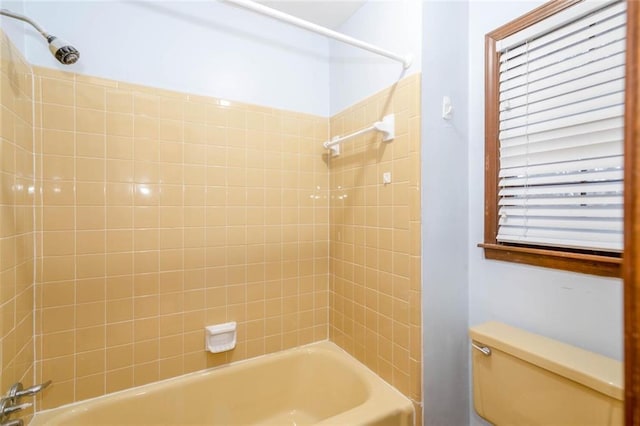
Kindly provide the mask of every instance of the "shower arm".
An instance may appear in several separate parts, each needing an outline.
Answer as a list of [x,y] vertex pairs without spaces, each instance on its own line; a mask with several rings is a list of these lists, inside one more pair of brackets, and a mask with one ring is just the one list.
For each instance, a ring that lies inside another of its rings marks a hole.
[[37,23],[24,15],[5,9],[0,9],[0,14],[8,17],[22,21],[27,23],[37,30],[45,39],[49,45],[49,49],[52,55],[61,63],[65,65],[70,65],[76,63],[79,58],[80,54],[77,49],[70,44],[68,42],[49,33]]
[[29,24],[33,27],[48,41],[51,36],[48,32],[37,23],[29,18],[25,16],[11,11],[6,9],[0,9],[0,15],[4,15],[12,18],[20,20]]

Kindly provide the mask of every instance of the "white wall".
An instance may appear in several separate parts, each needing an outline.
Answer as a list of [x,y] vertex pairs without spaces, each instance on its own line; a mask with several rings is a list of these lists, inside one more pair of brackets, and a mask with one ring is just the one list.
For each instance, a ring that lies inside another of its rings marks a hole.
[[[475,247],[483,239],[484,109],[484,35],[494,29],[540,5],[543,1],[528,2],[498,1],[471,1],[469,13],[469,155],[469,324],[473,325],[489,320],[497,320],[617,359],[622,359],[623,349],[623,294],[621,280],[554,270],[505,262],[484,260],[482,249]],[[472,414],[473,423],[479,422],[478,416]]]
[[421,16],[422,2],[418,0],[368,1],[340,27],[339,31],[400,54],[412,54],[414,63],[407,71],[394,61],[220,2],[176,1],[28,1],[23,12],[39,22],[50,32],[67,40],[81,51],[81,59],[76,65],[62,66],[51,56],[43,39],[33,30],[28,27],[25,45],[16,44],[33,64],[135,83],[326,116],[332,115],[376,92],[421,69]]
[[[468,304],[468,275],[467,248],[469,243],[467,225],[468,209],[467,146],[468,131],[467,38],[468,2],[428,1],[423,5],[422,112],[422,243],[423,304],[424,416],[427,425],[465,425],[469,423],[468,401],[469,393],[467,320]],[[452,121],[442,120],[441,101],[445,94],[451,98],[454,109]]]
[[[25,50],[25,30],[22,22],[5,16],[0,16],[0,28],[7,35],[18,50],[24,54]],[[5,0],[0,0],[0,8],[9,10],[20,14],[24,14],[24,0],[13,0],[9,1]]]
[[35,65],[51,67],[140,84],[325,116],[329,114],[329,46],[326,38],[220,2],[186,2],[114,1],[56,2],[28,1],[25,12],[38,21],[50,32],[68,40],[81,51],[81,59],[76,65],[62,66],[49,54],[46,44],[35,31],[28,31],[26,43],[27,58]]
[[330,72],[330,111],[333,115],[377,92],[390,86],[405,76],[421,71],[422,2],[418,0],[403,0],[377,1],[367,1],[361,8],[336,30],[342,33],[351,36],[403,56],[409,54],[413,57],[413,65],[405,71],[399,62],[335,41],[330,42],[331,61]]

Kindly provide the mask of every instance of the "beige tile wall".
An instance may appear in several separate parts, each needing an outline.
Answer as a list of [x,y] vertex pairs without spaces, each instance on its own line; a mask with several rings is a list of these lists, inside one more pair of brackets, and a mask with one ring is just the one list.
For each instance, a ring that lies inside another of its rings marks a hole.
[[[413,75],[402,80],[396,85],[358,103],[330,119],[331,136],[348,134],[368,126],[390,112],[395,114],[396,136],[392,143],[381,142],[380,134],[370,133],[343,144],[341,155],[330,159],[330,338],[348,351],[414,401],[419,413],[422,399],[421,391],[420,224],[420,75]],[[382,184],[383,172],[391,172],[392,184]]]
[[[42,194],[37,203],[36,371],[39,380],[54,379],[54,385],[41,400],[40,410],[212,366],[328,338],[328,175],[321,145],[329,130],[325,118],[170,92],[36,67],[36,165]],[[240,340],[235,351],[214,356],[204,352],[204,325],[237,320]]]
[[[0,29],[0,325],[2,332],[0,336],[0,393],[4,394],[13,383],[20,381],[26,386],[33,384],[33,303],[34,281],[33,272],[34,258],[33,243],[34,227],[33,220],[34,186],[32,106],[32,73],[29,65],[21,56],[4,33]],[[30,415],[29,410],[24,415]]]

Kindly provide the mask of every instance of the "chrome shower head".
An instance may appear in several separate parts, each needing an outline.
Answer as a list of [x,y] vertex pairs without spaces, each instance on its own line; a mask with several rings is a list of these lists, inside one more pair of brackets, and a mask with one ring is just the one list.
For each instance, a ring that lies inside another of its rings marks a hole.
[[64,40],[50,35],[47,39],[49,44],[49,49],[54,56],[59,62],[63,64],[68,65],[75,63],[79,58],[79,51]]
[[25,16],[6,9],[0,9],[0,15],[2,15],[17,19],[27,23],[34,27],[49,43],[49,49],[56,59],[63,64],[68,65],[75,63],[79,58],[79,51],[69,44],[69,43],[50,34],[46,31],[37,23],[31,19]]

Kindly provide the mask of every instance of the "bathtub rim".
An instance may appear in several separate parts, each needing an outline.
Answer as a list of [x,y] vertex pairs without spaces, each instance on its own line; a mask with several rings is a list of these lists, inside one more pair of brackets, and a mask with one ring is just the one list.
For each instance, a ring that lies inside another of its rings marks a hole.
[[[79,406],[90,405],[105,399],[123,399],[128,395],[138,395],[142,393],[146,393],[146,389],[161,386],[169,386],[173,382],[187,381],[191,378],[203,377],[228,368],[258,361],[262,359],[273,359],[284,358],[295,353],[302,353],[325,352],[342,357],[350,365],[363,370],[368,388],[368,399],[344,412],[321,420],[318,424],[332,424],[337,420],[345,421],[354,420],[362,419],[362,413],[353,415],[354,410],[369,409],[366,413],[371,414],[371,421],[379,420],[380,408],[378,404],[381,393],[391,392],[394,402],[398,404],[396,412],[403,412],[410,411],[412,424],[415,423],[416,413],[412,400],[397,389],[359,360],[334,342],[328,339],[319,341],[313,342],[271,353],[244,359],[168,378],[78,401],[52,408],[35,412],[29,424],[34,426],[45,424],[47,420],[54,420],[58,417],[73,414]],[[381,386],[386,392],[379,389]]]

